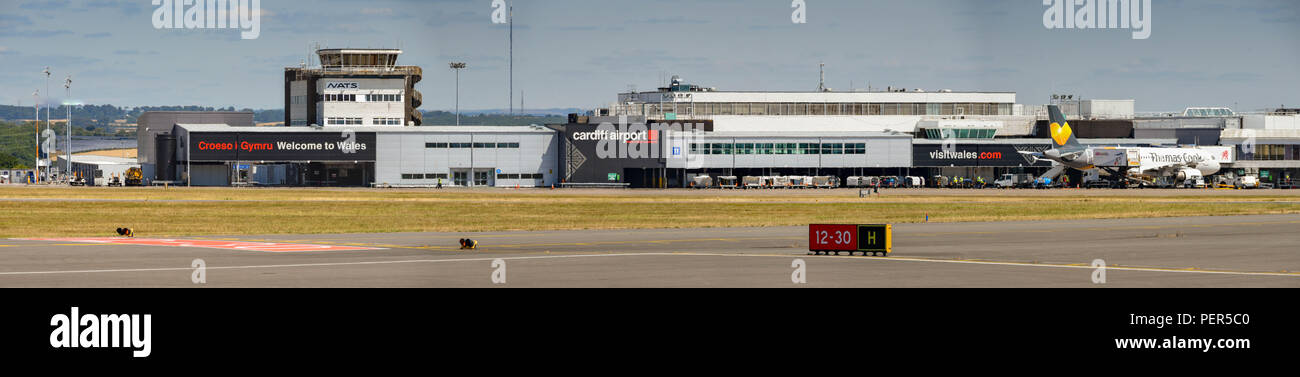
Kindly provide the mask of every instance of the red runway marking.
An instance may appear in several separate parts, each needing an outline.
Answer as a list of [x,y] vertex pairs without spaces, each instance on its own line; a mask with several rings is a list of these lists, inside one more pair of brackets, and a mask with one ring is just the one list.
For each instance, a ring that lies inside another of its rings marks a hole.
[[23,239],[21,240],[63,242],[156,246],[208,248],[231,250],[242,250],[268,252],[296,252],[331,251],[381,250],[381,248],[323,245],[275,243],[236,241],[189,240],[177,239],[154,239],[104,237],[100,238],[59,238],[37,239]]

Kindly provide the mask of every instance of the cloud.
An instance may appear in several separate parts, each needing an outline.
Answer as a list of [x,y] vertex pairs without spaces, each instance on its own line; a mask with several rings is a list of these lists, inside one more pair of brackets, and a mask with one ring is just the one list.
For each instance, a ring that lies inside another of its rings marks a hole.
[[115,9],[125,14],[131,15],[138,14],[145,14],[146,12],[144,5],[152,3],[148,1],[122,0],[100,0],[89,3],[88,8],[99,10],[106,9]]
[[64,9],[68,8],[71,2],[67,0],[39,0],[37,1],[30,1],[20,6],[21,9],[40,11],[48,11]]
[[97,33],[84,34],[83,37],[85,38],[105,38],[110,37],[113,35],[111,33],[105,32],[99,32]]
[[393,10],[390,8],[365,8],[361,10],[361,14],[366,15],[389,15],[393,14]]
[[674,17],[660,18],[651,18],[645,21],[646,23],[653,24],[701,24],[708,23],[708,20],[700,19],[691,19],[680,16],[672,16]]
[[38,38],[44,38],[74,34],[71,30],[22,30],[24,31],[8,29],[6,30],[0,30],[0,37]]
[[25,16],[6,14],[0,14],[0,29],[7,29],[19,26],[27,26],[32,25],[30,18]]

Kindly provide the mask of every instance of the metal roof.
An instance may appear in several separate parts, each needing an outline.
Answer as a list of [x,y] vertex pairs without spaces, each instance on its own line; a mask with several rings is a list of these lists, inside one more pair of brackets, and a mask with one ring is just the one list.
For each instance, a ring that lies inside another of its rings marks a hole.
[[259,133],[282,133],[286,132],[307,133],[336,133],[348,130],[359,132],[394,133],[553,133],[556,131],[543,127],[521,126],[418,126],[414,127],[400,126],[330,126],[318,128],[298,126],[294,127],[235,127],[223,124],[177,124],[176,126],[191,132],[236,132]]

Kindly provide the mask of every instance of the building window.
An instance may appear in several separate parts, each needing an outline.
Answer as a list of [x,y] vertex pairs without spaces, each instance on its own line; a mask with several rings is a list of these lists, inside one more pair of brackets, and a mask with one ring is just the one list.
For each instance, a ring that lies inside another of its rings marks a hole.
[[401,177],[405,180],[415,180],[424,179],[425,175],[423,174],[402,174]]
[[372,123],[374,125],[397,126],[402,125],[402,118],[373,118]]
[[326,118],[326,125],[362,125],[363,118],[337,117]]
[[321,96],[321,100],[327,102],[356,102],[356,94],[325,94]]
[[367,102],[401,102],[402,94],[369,94],[365,96]]

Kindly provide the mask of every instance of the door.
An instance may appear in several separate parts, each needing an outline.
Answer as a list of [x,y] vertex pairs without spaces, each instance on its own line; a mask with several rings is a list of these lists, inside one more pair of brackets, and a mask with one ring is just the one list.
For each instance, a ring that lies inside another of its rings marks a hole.
[[462,171],[453,172],[453,185],[463,187],[468,186],[468,172]]
[[477,170],[473,172],[474,174],[474,186],[479,187],[490,186],[491,184],[490,179],[491,171],[483,171]]

